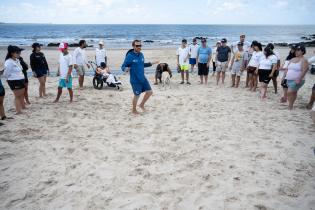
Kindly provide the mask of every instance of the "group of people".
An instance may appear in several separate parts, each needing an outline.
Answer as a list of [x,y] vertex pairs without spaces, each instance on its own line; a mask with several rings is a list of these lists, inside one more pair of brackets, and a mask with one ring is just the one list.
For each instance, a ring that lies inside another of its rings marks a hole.
[[[16,112],[16,114],[21,114],[23,109],[26,109],[26,105],[30,105],[31,103],[28,96],[28,73],[29,65],[24,60],[20,53],[25,50],[17,46],[10,45],[7,49],[7,53],[4,64],[4,71],[0,72],[7,82],[14,95],[14,101]],[[85,40],[80,40],[79,45],[74,51],[72,56],[68,50],[68,43],[60,43],[59,46],[60,53],[58,62],[59,62],[57,75],[60,75],[56,98],[53,102],[58,102],[64,88],[68,89],[71,103],[73,101],[72,80],[72,69],[74,68],[77,72],[78,76],[79,88],[83,89],[84,78],[86,70],[86,67],[90,69],[90,65],[85,54],[85,49],[87,45]],[[34,77],[38,79],[39,83],[39,97],[41,98],[46,97],[46,79],[50,71],[47,61],[43,52],[41,52],[41,45],[35,42],[32,46],[32,52],[30,56],[30,66]],[[107,61],[107,55],[104,48],[104,44],[101,40],[95,54],[95,60],[99,66]],[[0,119],[3,120],[10,118],[5,115],[3,101],[4,103],[5,89],[0,79]],[[1,122],[0,125],[4,125]]]
[[[181,74],[181,80],[180,84],[184,84],[184,79],[186,75],[186,83],[191,84],[189,81],[189,63],[191,72],[194,72],[194,67],[197,66],[200,79],[200,84],[207,84],[208,80],[209,68],[212,60],[213,72],[213,77],[216,72],[216,84],[219,85],[221,79],[223,85],[225,81],[225,75],[228,70],[231,72],[231,87],[239,88],[240,78],[246,70],[246,88],[255,93],[259,86],[260,92],[260,96],[262,100],[267,99],[267,90],[268,84],[272,81],[276,94],[278,91],[277,79],[280,71],[283,72],[281,80],[281,84],[284,92],[281,102],[284,103],[289,102],[289,109],[293,109],[293,106],[296,99],[298,90],[302,87],[305,82],[305,76],[309,68],[310,63],[315,62],[310,59],[309,61],[304,57],[306,50],[303,45],[292,45],[285,62],[281,66],[281,61],[279,53],[275,50],[272,43],[267,44],[264,49],[262,44],[256,40],[251,43],[245,41],[245,35],[241,35],[239,41],[235,42],[229,47],[225,38],[217,42],[213,51],[207,44],[207,40],[204,38],[201,39],[201,46],[198,46],[197,39],[193,39],[191,45],[187,47],[187,40],[183,39],[181,45],[176,52],[178,69]],[[311,108],[314,103],[314,98],[315,84],[314,86],[310,101],[307,108]]]
[[[262,44],[257,41],[250,43],[245,40],[245,35],[241,35],[240,40],[228,46],[225,38],[218,42],[212,50],[207,44],[207,38],[201,38],[201,46],[198,45],[197,39],[193,39],[191,45],[187,47],[187,40],[183,38],[181,46],[176,51],[178,71],[181,75],[181,80],[180,84],[191,84],[189,80],[189,73],[194,71],[195,66],[197,66],[201,84],[207,85],[210,66],[212,63],[213,71],[213,77],[216,72],[216,84],[219,85],[220,81],[224,84],[226,71],[231,70],[231,87],[239,88],[240,82],[240,78],[246,70],[246,87],[251,91],[255,92],[258,86],[259,80],[260,96],[262,100],[266,99],[267,89],[269,83],[272,79],[276,94],[277,92],[277,78],[279,75],[279,71],[283,71],[281,82],[283,89],[282,103],[289,102],[289,109],[293,109],[293,105],[297,97],[298,90],[302,87],[305,82],[305,75],[309,69],[309,62],[314,62],[313,60],[308,61],[304,56],[306,50],[303,45],[292,45],[285,62],[281,65],[280,55],[274,50],[274,45],[270,43],[263,49]],[[145,77],[144,68],[158,63],[157,72],[154,84],[158,84],[158,72],[167,71],[172,76],[171,70],[167,63],[153,62],[145,62],[144,56],[141,51],[142,45],[140,40],[133,40],[132,45],[133,49],[129,50],[121,67],[122,71],[130,73],[130,81],[134,95],[132,102],[132,114],[139,114],[137,108],[140,95],[145,92],[143,99],[139,105],[142,110],[145,110],[145,104],[153,93],[148,79]],[[79,45],[74,51],[72,55],[69,52],[67,43],[60,43],[59,47],[60,53],[59,59],[58,74],[60,76],[56,98],[54,102],[58,102],[64,88],[68,89],[71,103],[73,101],[72,80],[72,72],[74,68],[77,72],[78,76],[79,88],[83,89],[84,79],[86,68],[91,68],[84,51],[87,45],[85,40],[80,40]],[[27,71],[29,67],[23,59],[21,55],[22,49],[16,46],[9,45],[4,67],[4,76],[15,97],[15,103],[16,113],[20,114],[30,102],[28,95],[28,78]],[[49,72],[49,67],[44,54],[41,51],[41,45],[37,43],[32,44],[33,51],[30,57],[30,65],[34,76],[39,80],[39,97],[46,97],[46,79]],[[104,44],[101,40],[95,54],[96,63],[100,68],[96,70],[99,73],[110,74],[107,64],[107,54],[104,48]],[[3,102],[5,91],[0,79],[0,119],[3,120],[7,118],[4,111]],[[315,84],[307,108],[311,109],[315,99]]]

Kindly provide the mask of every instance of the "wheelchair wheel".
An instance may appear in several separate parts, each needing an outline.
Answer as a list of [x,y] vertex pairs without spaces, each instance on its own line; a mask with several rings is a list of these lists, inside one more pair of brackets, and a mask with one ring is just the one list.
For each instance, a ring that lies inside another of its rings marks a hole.
[[93,80],[93,84],[94,88],[99,90],[103,88],[103,83],[102,79],[98,77],[94,77]]

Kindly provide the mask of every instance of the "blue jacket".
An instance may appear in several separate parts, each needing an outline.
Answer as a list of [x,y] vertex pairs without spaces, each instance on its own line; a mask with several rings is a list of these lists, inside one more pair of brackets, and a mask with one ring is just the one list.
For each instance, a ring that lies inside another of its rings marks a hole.
[[129,53],[128,53],[121,67],[122,71],[125,71],[127,67],[130,67],[130,83],[141,83],[145,81],[146,79],[145,75],[144,74],[144,68],[152,66],[152,64],[150,63],[144,63],[144,57],[142,53],[137,53],[133,51]]

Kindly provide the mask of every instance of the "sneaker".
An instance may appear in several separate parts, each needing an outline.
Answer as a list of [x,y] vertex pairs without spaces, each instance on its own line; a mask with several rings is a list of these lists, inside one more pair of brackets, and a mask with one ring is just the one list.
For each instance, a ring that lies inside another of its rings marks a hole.
[[191,85],[191,84],[188,80],[186,84]]
[[184,81],[183,81],[179,84],[184,84]]

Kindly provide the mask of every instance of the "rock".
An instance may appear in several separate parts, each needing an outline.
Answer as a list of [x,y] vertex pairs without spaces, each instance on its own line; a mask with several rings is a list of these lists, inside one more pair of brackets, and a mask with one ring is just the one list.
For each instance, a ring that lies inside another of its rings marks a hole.
[[144,43],[154,43],[154,41],[152,40],[145,40]]
[[50,43],[46,46],[51,47],[58,47],[60,43]]

